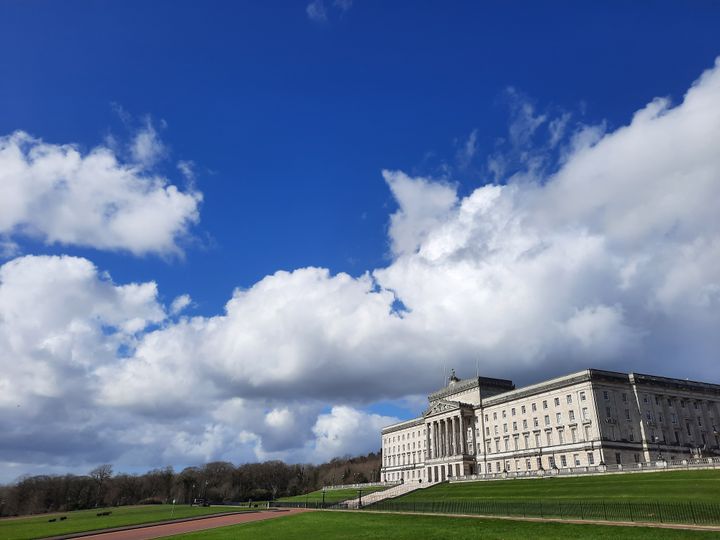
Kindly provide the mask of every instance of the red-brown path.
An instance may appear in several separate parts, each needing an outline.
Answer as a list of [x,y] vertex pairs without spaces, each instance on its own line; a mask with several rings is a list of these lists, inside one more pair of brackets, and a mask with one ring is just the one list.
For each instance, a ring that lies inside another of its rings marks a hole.
[[286,510],[271,510],[242,513],[171,523],[144,526],[125,530],[78,535],[73,537],[91,540],[147,540],[179,534],[244,523],[286,516],[308,511],[304,509],[288,509]]

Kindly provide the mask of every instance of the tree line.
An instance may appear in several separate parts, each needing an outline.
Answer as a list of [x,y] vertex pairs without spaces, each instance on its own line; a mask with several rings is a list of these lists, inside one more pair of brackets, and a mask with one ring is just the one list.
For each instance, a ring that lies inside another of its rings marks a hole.
[[177,473],[170,467],[151,470],[144,474],[114,474],[112,465],[106,464],[95,468],[86,475],[48,475],[26,476],[9,485],[0,485],[0,517],[134,504],[161,504],[166,503],[189,504],[196,498],[206,499],[215,504],[271,500],[281,497],[297,495],[320,489],[324,486],[378,481],[381,461],[380,453],[371,453],[365,456],[337,458],[321,465],[301,464],[287,464],[281,461],[242,464],[237,466],[227,462],[213,462],[197,467],[189,467]]

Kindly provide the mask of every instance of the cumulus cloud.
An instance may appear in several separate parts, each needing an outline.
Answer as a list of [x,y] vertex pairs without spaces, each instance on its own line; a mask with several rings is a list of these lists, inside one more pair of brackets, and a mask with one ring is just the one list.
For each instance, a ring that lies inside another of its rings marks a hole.
[[31,236],[49,244],[80,245],[106,250],[123,250],[138,255],[150,253],[177,254],[181,252],[178,242],[199,219],[198,208],[203,196],[197,191],[181,191],[166,179],[145,170],[157,157],[159,143],[154,132],[140,131],[133,144],[133,154],[141,164],[123,164],[109,147],[99,146],[87,153],[81,152],[76,146],[46,143],[21,131],[0,138],[0,234],[8,238],[14,236]]
[[[106,425],[96,436],[99,450],[111,438],[120,460],[150,463],[154,460],[283,458],[317,460],[379,447],[378,428],[395,420],[367,412],[367,405],[383,400],[409,398],[437,388],[442,365],[453,365],[461,376],[473,374],[478,357],[482,373],[527,383],[585,367],[624,369],[709,380],[717,377],[716,359],[720,344],[720,151],[720,62],[694,83],[678,106],[656,99],[636,113],[627,125],[608,133],[603,126],[566,129],[557,172],[534,179],[530,176],[482,186],[462,198],[452,184],[392,171],[382,173],[399,206],[390,218],[388,233],[393,259],[384,267],[356,276],[310,267],[272,274],[247,289],[236,290],[220,315],[168,320],[153,284],[114,285],[86,260],[26,258],[9,261],[0,270],[0,349],[8,366],[0,382],[0,406],[7,412],[20,405],[23,423],[8,423],[9,414],[0,415],[12,434],[1,456],[18,460],[22,443],[38,448],[32,460],[42,460],[43,439],[36,427],[50,409],[58,420],[81,417],[73,425]],[[22,317],[24,305],[41,306],[37,318]],[[80,407],[57,407],[67,395],[80,402]]]

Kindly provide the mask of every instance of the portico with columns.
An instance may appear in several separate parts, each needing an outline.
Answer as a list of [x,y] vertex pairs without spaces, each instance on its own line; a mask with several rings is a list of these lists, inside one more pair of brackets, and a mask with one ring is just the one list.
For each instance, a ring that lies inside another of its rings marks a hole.
[[[423,415],[426,435],[425,452],[426,477],[429,482],[442,481],[452,477],[474,474],[475,458],[471,453],[474,448],[474,420],[473,405],[457,402],[441,400],[430,406]],[[472,445],[468,446],[468,437]]]

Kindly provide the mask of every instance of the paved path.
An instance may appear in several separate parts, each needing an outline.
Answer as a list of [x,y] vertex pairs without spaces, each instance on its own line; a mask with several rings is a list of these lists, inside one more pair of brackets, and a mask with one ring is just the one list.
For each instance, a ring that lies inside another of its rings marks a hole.
[[99,532],[72,536],[78,538],[97,540],[147,540],[185,533],[238,524],[286,516],[309,511],[304,509],[284,509],[282,510],[268,510],[256,512],[248,512],[173,523],[168,523],[157,525],[148,525],[130,529],[107,532]]
[[[363,513],[382,514],[398,514],[424,516],[434,516],[453,517],[474,518],[488,520],[525,521],[543,523],[550,522],[559,523],[603,525],[610,526],[638,527],[706,531],[720,532],[720,526],[712,525],[702,525],[648,522],[638,522],[572,519],[556,518],[546,518],[469,514],[439,513],[430,513],[403,511],[386,511],[362,510]],[[355,510],[322,510],[320,511],[341,512],[359,512]]]

